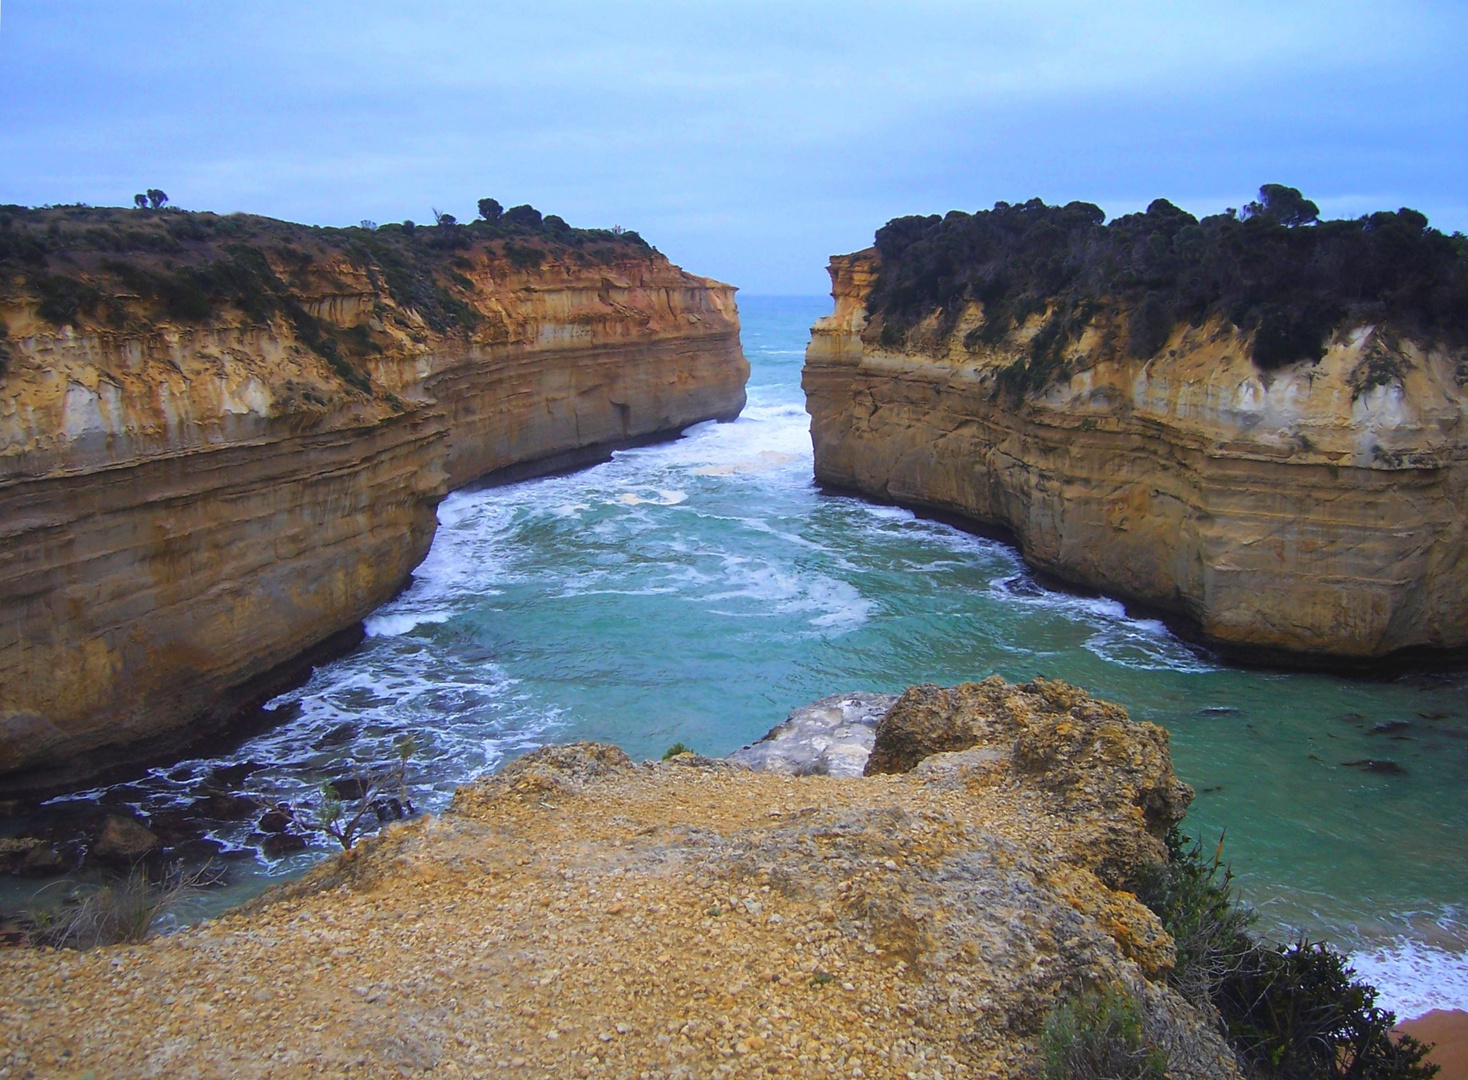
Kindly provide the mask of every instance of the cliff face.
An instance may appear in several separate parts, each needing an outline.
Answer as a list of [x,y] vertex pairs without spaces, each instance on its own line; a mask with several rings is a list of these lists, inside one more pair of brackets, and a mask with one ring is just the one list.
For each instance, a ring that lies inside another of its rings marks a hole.
[[[400,588],[433,539],[436,504],[447,490],[497,470],[560,459],[740,412],[746,376],[732,287],[685,273],[641,243],[605,243],[592,259],[562,244],[512,245],[464,242],[406,268],[391,248],[371,255],[292,226],[292,243],[227,249],[182,238],[181,269],[71,255],[72,279],[21,273],[0,284],[0,660],[0,783],[14,790],[69,782],[132,758],[159,754],[210,732],[278,682],[305,651],[352,626]],[[201,307],[179,290],[198,281],[209,303]]]
[[[1155,915],[1124,887],[1128,877],[1166,853],[1158,836],[1182,811],[1191,792],[1172,775],[1165,733],[1061,683],[1008,686],[995,678],[978,685],[910,690],[884,725],[920,763],[900,776],[778,776],[690,755],[638,767],[613,746],[545,747],[459,792],[444,817],[398,825],[235,914],[136,947],[75,952],[0,949],[0,1065],[85,1069],[105,1060],[112,1075],[202,1074],[345,1075],[365,1063],[488,1077],[515,1068],[534,1076],[1036,1076],[1041,1068],[1040,1031],[1059,1000],[1094,985],[1128,987],[1139,1003],[1148,1044],[1165,1049],[1173,1078],[1238,1077],[1236,1066],[1211,1024],[1167,985],[1176,949]],[[963,752],[917,752],[926,716],[970,733]],[[256,1049],[264,1022],[283,1040],[263,1067]]]
[[984,303],[972,300],[943,320],[936,313],[889,344],[866,308],[880,270],[880,255],[871,251],[831,259],[835,312],[813,328],[804,375],[819,481],[907,504],[942,509],[1013,531],[1028,562],[1058,576],[1183,615],[1215,642],[1259,654],[1373,658],[1411,647],[1455,648],[1468,644],[1468,548],[1465,544],[1465,487],[1468,483],[1468,360],[1463,353],[1350,320],[1337,325],[1320,358],[1262,370],[1251,360],[1252,335],[1223,318],[1171,322],[1154,354],[1142,360],[1114,344],[1136,313],[1125,303],[1087,307],[1052,379],[1016,389],[1014,379],[1052,315],[1043,304],[1001,334],[985,334]]

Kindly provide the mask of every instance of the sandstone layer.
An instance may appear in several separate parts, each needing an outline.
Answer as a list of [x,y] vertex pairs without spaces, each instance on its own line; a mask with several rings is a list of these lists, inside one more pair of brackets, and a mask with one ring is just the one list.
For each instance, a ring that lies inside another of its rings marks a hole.
[[[232,219],[159,215],[137,220],[176,254],[159,266],[67,252],[91,239],[102,211],[85,211],[78,224],[56,210],[51,243],[74,277],[19,274],[0,283],[0,756],[0,785],[13,791],[69,784],[121,762],[164,753],[217,730],[243,706],[270,693],[307,651],[348,630],[401,587],[433,539],[436,503],[452,488],[511,467],[548,467],[741,411],[748,368],[740,349],[733,287],[685,273],[646,245],[611,236],[591,257],[562,243],[464,241],[443,251],[422,249],[410,265],[398,249],[323,242],[320,231],[249,218],[252,229],[285,231],[285,243],[218,246],[193,219],[221,231]],[[181,318],[197,281],[236,293]]]
[[1204,1019],[1165,985],[1173,942],[1117,877],[1165,854],[1159,835],[1181,812],[1190,793],[1172,775],[1164,733],[1061,683],[1008,686],[995,679],[977,686],[912,690],[894,710],[948,711],[988,738],[965,751],[931,754],[907,774],[850,777],[766,774],[693,756],[636,766],[615,748],[586,744],[542,749],[460,792],[444,816],[397,826],[239,912],[143,945],[76,952],[0,949],[0,1068],[40,1076],[304,1077],[431,1071],[445,1076],[618,1077],[1019,1077],[1039,1074],[1039,1031],[1057,1001],[1088,986],[1123,984],[1141,1001],[1148,1040],[1167,1049],[1172,1077],[1237,1077],[1232,1058]]
[[814,326],[803,375],[819,482],[900,503],[948,512],[1013,533],[1028,563],[1064,579],[1178,615],[1218,645],[1259,658],[1292,662],[1382,657],[1404,649],[1456,649],[1468,644],[1468,543],[1464,543],[1468,472],[1468,359],[1371,325],[1340,325],[1321,358],[1262,372],[1252,361],[1250,336],[1222,318],[1176,323],[1156,353],[1144,361],[1111,346],[1132,315],[1122,307],[1089,311],[1057,379],[1034,391],[1012,394],[1003,381],[1050,315],[1038,309],[995,344],[983,343],[984,305],[971,301],[949,327],[932,318],[889,347],[866,305],[881,265],[875,249],[831,259],[835,311]]

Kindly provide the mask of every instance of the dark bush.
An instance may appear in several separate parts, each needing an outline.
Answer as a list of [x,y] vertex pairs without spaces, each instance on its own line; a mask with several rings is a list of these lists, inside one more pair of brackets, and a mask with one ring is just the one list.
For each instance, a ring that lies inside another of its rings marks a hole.
[[537,209],[527,204],[523,204],[511,208],[505,211],[502,219],[506,224],[532,230],[539,230],[542,225],[542,215]]
[[1157,292],[1148,292],[1129,318],[1128,331],[1128,350],[1132,356],[1143,359],[1153,356],[1166,341],[1176,321],[1175,315],[1166,299]]
[[40,274],[32,277],[29,282],[38,295],[38,315],[59,327],[72,323],[81,312],[94,310],[102,298],[100,291],[88,282],[61,275]]
[[503,215],[503,209],[500,203],[492,198],[481,198],[477,205],[480,217],[486,221],[492,223],[498,222]]
[[1376,990],[1357,979],[1345,958],[1322,943],[1303,941],[1287,946],[1265,944],[1248,933],[1254,917],[1232,894],[1229,871],[1221,864],[1222,840],[1210,859],[1175,828],[1168,835],[1169,861],[1144,873],[1133,885],[1138,898],[1155,912],[1176,943],[1177,961],[1168,981],[1194,1004],[1215,1008],[1238,1058],[1250,1076],[1277,1080],[1431,1080],[1439,1067],[1422,1063],[1428,1048],[1408,1035],[1393,1040],[1394,1014],[1375,1005]]
[[520,270],[526,270],[538,268],[542,264],[545,253],[539,248],[532,245],[520,245],[508,240],[504,246],[504,254],[513,267]]
[[[1242,217],[1229,213],[1198,219],[1163,199],[1105,225],[1102,211],[1092,204],[998,203],[989,211],[895,218],[876,232],[875,244],[882,261],[868,304],[885,345],[896,346],[922,321],[937,313],[939,330],[951,328],[970,302],[982,302],[987,321],[965,337],[965,345],[998,344],[1019,320],[1016,313],[1035,302],[1063,316],[1088,304],[1129,306],[1134,314],[1123,345],[1137,356],[1153,355],[1179,318],[1197,324],[1217,314],[1254,335],[1254,359],[1263,369],[1322,356],[1332,331],[1349,318],[1460,343],[1468,340],[1468,241],[1428,228],[1426,217],[1408,208],[1350,220],[1318,221],[1318,208],[1293,188],[1267,184]],[[1067,319],[1074,336],[1086,327]]]

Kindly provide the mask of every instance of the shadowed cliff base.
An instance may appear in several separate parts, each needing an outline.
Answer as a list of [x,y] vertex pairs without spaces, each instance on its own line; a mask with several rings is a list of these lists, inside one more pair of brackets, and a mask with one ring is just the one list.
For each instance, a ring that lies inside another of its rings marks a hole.
[[0,513],[8,524],[0,596],[0,785],[22,787],[24,773],[102,763],[131,745],[182,745],[222,724],[262,674],[289,669],[306,650],[359,622],[396,592],[430,547],[437,503],[449,490],[527,462],[568,463],[741,411],[748,368],[740,349],[733,288],[677,269],[633,232],[576,229],[522,207],[474,223],[321,229],[248,216],[72,207],[25,210],[0,211],[0,264],[9,272],[0,299],[6,358],[0,390]]
[[[1329,661],[1452,664],[1468,640],[1468,552],[1462,508],[1468,483],[1468,352],[1458,297],[1468,285],[1464,240],[1436,233],[1413,211],[1317,224],[1308,210],[1280,211],[1294,196],[1267,189],[1248,215],[1196,220],[1163,202],[1104,227],[1094,206],[999,205],[994,211],[896,220],[880,232],[876,249],[831,259],[835,312],[814,326],[803,375],[819,481],[898,503],[943,510],[1013,531],[1030,564],[1058,577],[1183,617],[1207,642],[1246,662],[1315,667]],[[1329,319],[1271,351],[1271,304],[1289,297]],[[1163,284],[1189,300],[1157,300]]]

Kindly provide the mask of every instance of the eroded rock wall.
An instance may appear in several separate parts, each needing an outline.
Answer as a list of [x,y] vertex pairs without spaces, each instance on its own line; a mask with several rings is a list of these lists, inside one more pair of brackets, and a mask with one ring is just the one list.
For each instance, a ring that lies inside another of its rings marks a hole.
[[901,349],[883,347],[864,306],[878,268],[874,251],[832,258],[834,313],[814,326],[803,378],[812,424],[816,477],[824,483],[915,506],[937,508],[1013,531],[1028,562],[1060,577],[1182,615],[1215,642],[1264,658],[1309,659],[1379,657],[1409,648],[1458,648],[1468,643],[1468,548],[1464,537],[1468,452],[1464,388],[1468,358],[1361,326],[1342,326],[1319,364],[1298,363],[1267,374],[1251,363],[1248,340],[1229,324],[1177,325],[1158,355],[1144,362],[1104,346],[1128,312],[1101,312],[1087,328],[1063,378],[1019,401],[1000,385],[999,373],[1019,357],[1046,317],[1039,312],[997,346],[963,344],[984,319],[977,303],[951,328],[921,327]]
[[748,368],[741,353],[732,287],[685,273],[652,251],[602,266],[565,259],[522,271],[480,251],[455,258],[455,279],[474,301],[470,330],[437,331],[345,256],[290,274],[300,308],[363,346],[347,365],[329,363],[284,316],[263,322],[223,307],[200,326],[159,321],[144,333],[81,316],[62,328],[40,317],[21,280],[0,291],[8,357],[0,384],[0,786],[19,791],[72,782],[138,757],[161,754],[216,730],[305,651],[352,626],[399,589],[432,542],[436,505],[446,491],[494,471],[675,432],[694,421],[738,415]]

